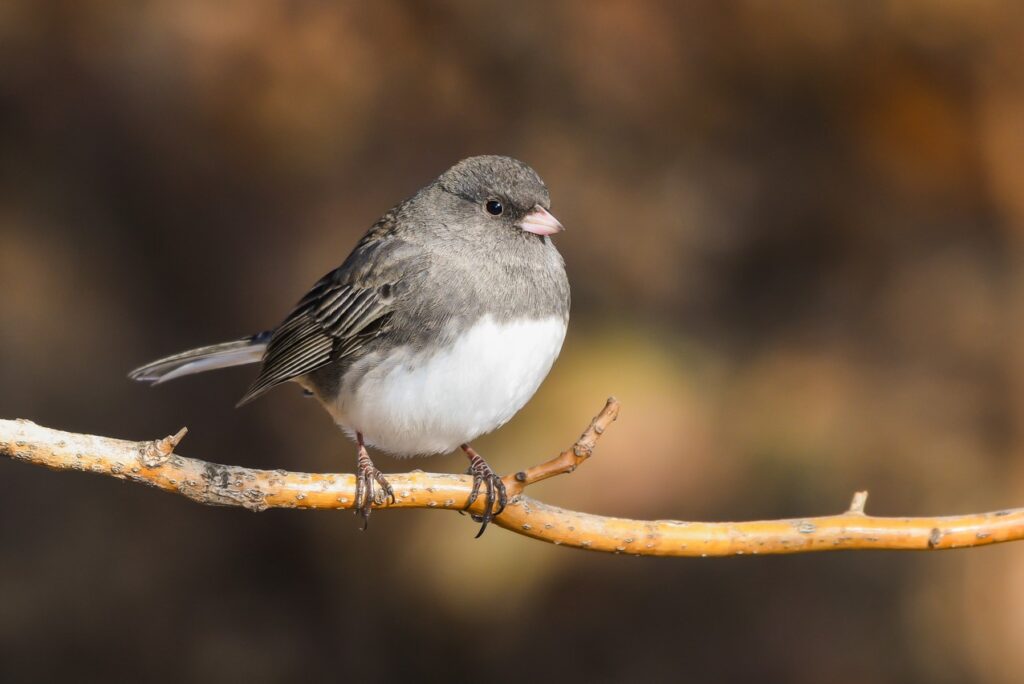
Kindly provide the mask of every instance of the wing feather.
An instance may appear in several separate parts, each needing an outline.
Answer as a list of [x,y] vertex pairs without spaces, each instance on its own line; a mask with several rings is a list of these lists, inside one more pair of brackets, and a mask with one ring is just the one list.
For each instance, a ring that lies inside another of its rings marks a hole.
[[312,372],[330,363],[357,353],[370,341],[385,331],[392,312],[394,298],[381,296],[381,286],[388,285],[387,292],[393,292],[404,277],[420,269],[418,250],[410,250],[408,244],[387,234],[371,230],[345,263],[316,283],[286,319],[273,333],[267,345],[260,374],[238,404],[245,404],[277,385]]

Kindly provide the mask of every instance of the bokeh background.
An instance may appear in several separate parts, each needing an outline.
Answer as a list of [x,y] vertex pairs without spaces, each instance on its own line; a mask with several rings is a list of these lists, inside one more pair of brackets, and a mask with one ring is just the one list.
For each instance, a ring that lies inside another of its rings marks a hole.
[[[623,400],[623,414],[586,467],[532,491],[552,503],[605,514],[711,520],[824,514],[844,509],[854,489],[870,489],[869,511],[881,514],[943,514],[1024,505],[1024,5],[1013,0],[852,2],[289,2],[281,1],[0,2],[0,414],[64,429],[142,439],[190,427],[183,454],[252,466],[351,471],[353,449],[319,408],[289,386],[240,411],[232,408],[252,376],[243,368],[150,389],[126,381],[126,370],[162,354],[270,327],[322,273],[336,266],[375,217],[465,155],[502,152],[528,161],[546,179],[567,232],[558,239],[573,284],[573,318],[561,359],[533,402],[505,428],[476,445],[502,471],[533,464],[568,445],[611,393]],[[494,530],[474,542],[475,524],[447,512],[377,513],[367,534],[349,513],[216,510],[121,482],[1,462],[0,467],[0,679],[255,681],[422,678],[517,680],[523,676],[572,681],[1019,682],[1024,669],[1024,545],[944,553],[857,553],[733,559],[638,559],[573,552]],[[378,459],[384,470],[463,470],[461,455],[414,463]]]

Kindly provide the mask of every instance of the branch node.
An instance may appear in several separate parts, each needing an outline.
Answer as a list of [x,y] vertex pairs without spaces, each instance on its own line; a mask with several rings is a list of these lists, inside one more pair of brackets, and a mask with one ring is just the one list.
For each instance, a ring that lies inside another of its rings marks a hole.
[[188,432],[187,428],[183,427],[176,433],[159,440],[146,443],[140,454],[140,459],[143,465],[148,468],[154,468],[159,466],[166,462],[172,454],[174,450]]
[[865,515],[865,507],[869,493],[867,490],[856,491],[852,498],[848,511],[849,514],[860,515]]
[[582,459],[589,458],[593,452],[593,448],[588,444],[579,442],[573,446],[573,452],[576,457]]

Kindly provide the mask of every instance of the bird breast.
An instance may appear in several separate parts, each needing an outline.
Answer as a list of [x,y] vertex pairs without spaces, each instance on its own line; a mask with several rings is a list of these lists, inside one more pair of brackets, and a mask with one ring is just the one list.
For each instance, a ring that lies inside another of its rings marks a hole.
[[505,423],[530,399],[548,373],[562,346],[568,321],[563,316],[499,321],[485,315],[441,349],[413,351],[410,347],[399,347],[386,352],[373,352],[354,364],[347,374],[336,400],[328,406],[337,423],[350,433],[361,432],[368,444],[400,456],[445,453]]

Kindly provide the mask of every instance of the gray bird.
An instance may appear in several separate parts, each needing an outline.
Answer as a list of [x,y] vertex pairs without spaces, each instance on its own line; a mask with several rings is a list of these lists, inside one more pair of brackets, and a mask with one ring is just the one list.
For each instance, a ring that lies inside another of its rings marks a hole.
[[341,266],[320,279],[277,328],[238,340],[182,352],[131,371],[130,378],[158,384],[178,377],[220,368],[261,362],[260,374],[238,404],[245,404],[285,381],[294,381],[319,400],[336,422],[357,444],[356,510],[367,524],[372,504],[395,499],[391,485],[370,459],[366,446],[372,446],[400,457],[446,453],[460,447],[469,457],[473,486],[467,509],[485,489],[485,513],[474,517],[481,525],[478,537],[508,502],[503,482],[468,443],[506,423],[535,393],[558,355],[567,329],[570,295],[564,264],[550,237],[564,228],[549,211],[551,201],[545,184],[529,166],[506,156],[479,156],[462,160],[414,195],[384,214],[367,232]]

